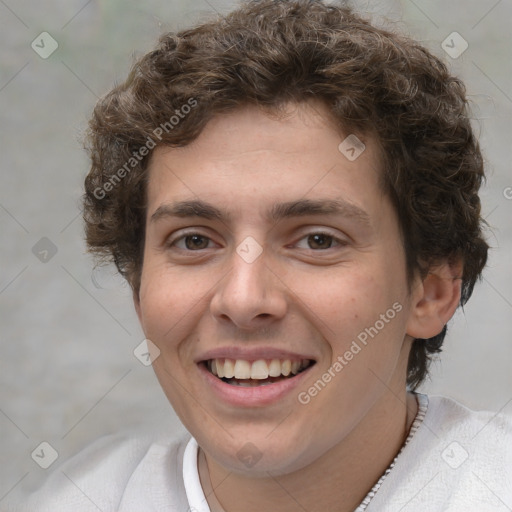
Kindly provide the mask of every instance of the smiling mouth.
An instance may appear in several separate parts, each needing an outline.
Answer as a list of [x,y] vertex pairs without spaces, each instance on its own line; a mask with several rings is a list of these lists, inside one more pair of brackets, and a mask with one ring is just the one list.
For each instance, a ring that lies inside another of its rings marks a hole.
[[262,359],[251,362],[246,360],[221,358],[207,360],[203,362],[207,370],[212,374],[224,382],[231,385],[249,387],[263,386],[290,379],[295,377],[315,364],[315,360],[305,359],[292,361],[288,359],[283,360],[277,359],[266,360]]

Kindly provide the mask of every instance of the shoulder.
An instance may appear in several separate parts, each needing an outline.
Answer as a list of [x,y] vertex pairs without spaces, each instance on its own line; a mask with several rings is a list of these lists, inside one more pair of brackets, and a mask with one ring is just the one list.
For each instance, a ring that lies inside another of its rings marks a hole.
[[399,455],[394,468],[384,482],[368,510],[377,510],[426,512],[447,511],[453,512],[470,510],[491,511],[511,510],[507,506],[512,506],[512,419],[510,415],[487,411],[474,411],[448,397],[420,395],[420,400],[426,405],[423,420],[412,438]]
[[[425,417],[425,427],[438,435],[441,442],[452,439],[456,441],[466,442],[468,446],[475,450],[484,447],[489,456],[495,452],[510,456],[512,452],[512,416],[505,414],[500,411],[496,412],[482,410],[478,411],[473,410],[448,397],[438,396],[430,396],[427,413]],[[504,443],[505,439],[509,441],[508,446]]]
[[476,475],[499,482],[504,482],[508,479],[508,489],[512,487],[512,416],[501,412],[481,411],[472,410],[454,400],[444,397],[431,397],[426,427],[432,429],[432,432],[438,436],[437,443],[442,459],[451,469],[464,468],[464,472]]
[[180,482],[180,468],[184,450],[190,437],[189,433],[176,437],[144,433],[127,432],[105,436],[97,440],[53,470],[41,487],[28,493],[22,489],[1,510],[11,512],[60,512],[78,510],[82,512],[101,510],[105,512],[120,510],[120,505],[139,483],[141,473],[153,472],[151,477],[157,480],[164,477],[156,474],[164,468],[174,474],[174,482]]

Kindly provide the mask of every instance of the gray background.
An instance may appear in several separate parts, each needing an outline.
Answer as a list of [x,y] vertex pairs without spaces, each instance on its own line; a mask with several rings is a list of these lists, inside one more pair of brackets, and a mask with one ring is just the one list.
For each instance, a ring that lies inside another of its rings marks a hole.
[[[93,271],[93,261],[85,253],[79,207],[79,200],[88,163],[79,140],[95,101],[128,72],[133,57],[151,49],[161,31],[181,29],[217,11],[226,12],[235,3],[217,0],[126,1],[114,0],[0,0],[0,139],[1,143],[0,178],[0,313],[0,501],[16,487],[33,485],[47,473],[31,459],[31,452],[43,441],[49,442],[60,454],[53,468],[93,439],[122,429],[149,428],[182,429],[158,385],[151,368],[143,366],[132,353],[144,337],[135,316],[128,287],[109,268]],[[454,72],[466,80],[487,165],[489,180],[482,194],[485,217],[494,229],[488,238],[493,248],[484,278],[463,313],[459,311],[451,325],[442,359],[433,368],[432,381],[421,390],[451,396],[473,408],[512,411],[512,333],[511,216],[512,208],[511,141],[512,83],[511,34],[512,4],[509,0],[420,1],[390,2],[358,2],[359,9],[387,17],[385,23],[420,40],[449,63]],[[31,47],[31,43],[42,31],[48,31],[60,46],[48,59],[42,59]],[[455,30],[470,44],[458,59],[449,58],[441,48],[442,41]]]

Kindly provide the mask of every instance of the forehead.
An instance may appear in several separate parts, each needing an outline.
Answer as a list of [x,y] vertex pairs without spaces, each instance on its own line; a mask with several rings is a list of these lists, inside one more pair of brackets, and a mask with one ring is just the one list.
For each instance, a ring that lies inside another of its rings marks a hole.
[[363,196],[379,192],[380,156],[374,140],[369,136],[358,136],[342,131],[333,121],[327,108],[320,102],[289,104],[281,115],[270,114],[250,105],[229,113],[215,116],[192,143],[180,148],[158,147],[154,150],[149,167],[148,203],[150,216],[170,195],[183,199],[217,199],[223,203],[250,202],[270,200],[289,201],[299,197],[313,199],[321,197],[335,199],[343,195],[345,200],[357,203],[356,190]]
[[[251,105],[244,105],[230,112],[215,114],[196,139],[183,148],[174,148],[177,155],[182,149],[185,154],[188,149],[197,148],[204,153],[208,151],[213,155],[220,153],[227,158],[231,154],[254,150],[258,148],[269,150],[273,149],[282,151],[302,153],[320,145],[322,140],[328,145],[332,136],[337,143],[350,135],[355,135],[338,123],[325,103],[320,100],[313,99],[297,103],[287,103],[273,109],[264,109]],[[170,148],[159,145],[154,151],[155,155]],[[374,138],[368,134],[358,136],[367,140]],[[283,147],[283,139],[287,140]]]

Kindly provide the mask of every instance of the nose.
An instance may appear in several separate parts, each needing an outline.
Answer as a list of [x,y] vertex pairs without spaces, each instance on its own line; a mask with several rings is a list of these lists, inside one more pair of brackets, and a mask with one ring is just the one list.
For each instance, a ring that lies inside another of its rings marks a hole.
[[242,330],[252,330],[267,326],[284,317],[287,309],[286,287],[279,277],[278,273],[269,267],[269,260],[264,249],[257,259],[251,262],[241,257],[239,253],[233,252],[231,269],[218,284],[210,303],[210,309],[213,316],[220,322],[224,324],[231,324]]

